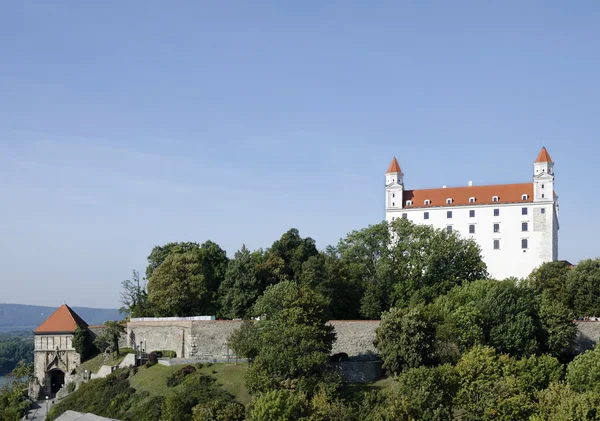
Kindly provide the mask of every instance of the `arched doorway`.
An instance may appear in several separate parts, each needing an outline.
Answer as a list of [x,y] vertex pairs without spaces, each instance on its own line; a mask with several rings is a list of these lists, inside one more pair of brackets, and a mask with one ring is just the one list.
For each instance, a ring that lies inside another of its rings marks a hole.
[[54,370],[50,373],[51,385],[51,393],[54,394],[58,392],[62,387],[64,383],[65,379],[65,375],[63,371],[59,370]]

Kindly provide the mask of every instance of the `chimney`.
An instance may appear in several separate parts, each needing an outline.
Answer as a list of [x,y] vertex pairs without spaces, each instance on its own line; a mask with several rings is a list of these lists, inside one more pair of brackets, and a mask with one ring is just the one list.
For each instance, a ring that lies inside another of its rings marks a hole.
[[446,185],[443,185],[442,188],[446,188]]
[[473,182],[471,181],[469,181],[468,184],[469,187],[472,187],[473,186]]

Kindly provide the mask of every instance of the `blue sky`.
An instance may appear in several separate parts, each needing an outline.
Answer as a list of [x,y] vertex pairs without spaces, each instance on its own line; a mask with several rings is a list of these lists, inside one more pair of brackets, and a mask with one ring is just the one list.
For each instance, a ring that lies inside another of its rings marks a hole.
[[0,302],[58,305],[117,306],[120,284],[135,268],[143,272],[151,247],[170,241],[216,241],[231,255],[244,243],[251,248],[266,247],[292,226],[324,248],[350,231],[382,220],[384,173],[392,157],[397,156],[409,188],[530,181],[532,163],[544,144],[556,163],[556,187],[561,203],[560,258],[573,261],[600,255],[599,185],[595,174],[600,148],[600,25],[600,3],[592,1],[415,2],[319,1],[286,2],[108,1],[100,2],[4,2],[0,18]]

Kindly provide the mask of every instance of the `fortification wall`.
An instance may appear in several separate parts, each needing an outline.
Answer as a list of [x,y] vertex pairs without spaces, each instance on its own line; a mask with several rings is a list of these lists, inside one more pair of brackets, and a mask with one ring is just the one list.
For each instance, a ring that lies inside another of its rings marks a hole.
[[[180,321],[156,321],[130,322],[127,326],[127,346],[143,342],[144,349],[148,352],[159,350],[174,350],[179,358],[194,358],[200,360],[216,360],[220,361],[236,357],[226,343],[231,333],[241,325],[243,321],[208,320]],[[350,357],[357,359],[372,359],[378,352],[373,344],[376,329],[381,321],[375,320],[358,321],[354,320],[335,320],[328,322],[335,327],[337,338],[332,350],[332,354],[345,353]],[[600,340],[600,321],[576,322],[579,330],[576,346],[578,353],[590,348]]]

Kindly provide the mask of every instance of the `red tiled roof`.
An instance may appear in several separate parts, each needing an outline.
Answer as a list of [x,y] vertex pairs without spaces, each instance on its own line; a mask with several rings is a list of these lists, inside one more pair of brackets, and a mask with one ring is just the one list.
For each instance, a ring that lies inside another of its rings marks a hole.
[[[512,203],[528,203],[533,202],[533,183],[522,183],[520,184],[512,184],[462,187],[429,189],[417,190],[405,190],[403,197],[403,206],[407,205],[405,201],[412,200],[412,205],[406,208],[421,207],[456,206],[467,205],[499,204]],[[476,202],[470,204],[469,200],[473,196]],[[446,203],[447,199],[453,199],[451,204]],[[494,196],[499,197],[496,202],[492,201]],[[430,200],[430,204],[425,206],[425,200]],[[522,197],[526,193],[527,199],[523,201]]]
[[542,147],[542,149],[539,154],[535,162],[536,163],[541,163],[552,162],[552,160],[546,148],[544,147]]
[[72,333],[79,327],[85,328],[89,325],[68,306],[63,304],[39,326],[34,331],[34,333]]
[[398,163],[395,157],[394,157],[390,165],[386,174],[389,173],[402,173],[402,172]]

